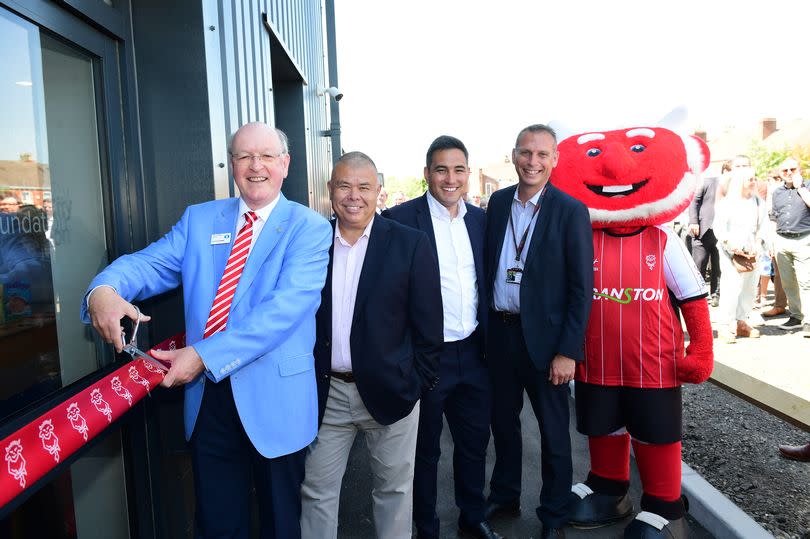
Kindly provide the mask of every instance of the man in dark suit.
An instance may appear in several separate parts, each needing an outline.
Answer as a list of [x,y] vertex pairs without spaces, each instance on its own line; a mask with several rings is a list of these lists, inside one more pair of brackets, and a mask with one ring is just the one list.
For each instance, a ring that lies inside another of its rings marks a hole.
[[358,151],[343,155],[336,164],[328,185],[336,220],[326,282],[316,320],[315,363],[319,394],[320,429],[307,457],[305,478],[302,488],[302,537],[337,538],[338,509],[342,476],[357,430],[364,431],[371,458],[375,526],[378,537],[411,538],[413,477],[420,397],[436,385],[436,371],[442,344],[442,306],[438,267],[426,234],[375,214],[379,185],[376,167],[371,159]]
[[512,157],[519,179],[518,185],[495,192],[489,200],[486,245],[487,280],[491,289],[487,352],[493,387],[492,428],[496,452],[496,462],[491,478],[487,515],[517,514],[520,507],[522,448],[519,415],[523,405],[523,390],[527,393],[538,421],[541,435],[541,466],[542,486],[537,514],[543,524],[541,537],[564,537],[572,469],[569,429],[568,384],[574,377],[576,363],[583,360],[584,336],[591,305],[593,289],[593,262],[592,231],[587,207],[556,188],[547,181],[558,160],[556,134],[548,126],[536,124],[524,128],[518,135]]
[[436,512],[437,474],[444,415],[447,419],[454,442],[454,475],[456,503],[460,510],[458,525],[462,536],[491,539],[501,537],[492,530],[484,515],[485,454],[489,439],[491,392],[489,376],[484,360],[484,331],[487,313],[484,256],[485,212],[462,200],[469,180],[468,152],[462,141],[452,136],[440,136],[429,146],[424,174],[429,190],[425,195],[384,211],[382,215],[427,233],[439,265],[444,323],[444,341],[439,366],[439,385],[421,400],[414,481],[414,518],[419,538],[439,538],[440,523]]
[[717,239],[712,228],[715,206],[715,196],[719,180],[715,177],[711,178],[705,178],[697,190],[694,198],[689,207],[689,225],[692,236],[692,257],[701,275],[704,276],[709,263],[711,264],[710,275],[711,306],[717,307],[719,303],[719,291],[718,284],[720,272],[719,252],[717,248]]

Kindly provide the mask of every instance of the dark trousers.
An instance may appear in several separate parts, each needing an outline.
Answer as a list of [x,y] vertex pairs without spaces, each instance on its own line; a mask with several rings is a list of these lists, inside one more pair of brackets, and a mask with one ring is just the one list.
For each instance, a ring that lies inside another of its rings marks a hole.
[[541,436],[541,471],[542,485],[537,515],[546,526],[559,527],[567,523],[568,501],[572,480],[572,463],[569,424],[568,384],[552,385],[548,378],[548,369],[538,370],[529,356],[520,322],[507,323],[496,313],[491,313],[489,325],[489,341],[487,347],[487,358],[491,374],[493,393],[492,429],[496,453],[496,460],[491,479],[489,501],[505,505],[519,500],[521,491],[522,445],[520,415],[523,405],[523,392],[526,391],[537,419]]
[[195,538],[250,538],[251,485],[256,486],[262,539],[300,538],[300,487],[304,476],[306,448],[291,454],[268,459],[258,453],[244,431],[235,405],[229,378],[215,384],[206,379],[206,387],[191,442],[196,501]]
[[720,270],[719,252],[717,246],[718,242],[711,228],[705,232],[701,238],[693,237],[692,244],[692,257],[700,273],[701,277],[704,277],[708,264],[711,263],[710,274],[710,289],[712,296],[718,293]]
[[454,444],[453,458],[455,501],[460,511],[460,521],[472,525],[484,520],[485,503],[484,496],[486,451],[490,435],[489,424],[491,405],[491,390],[488,370],[483,358],[483,344],[479,329],[463,341],[444,343],[439,366],[439,383],[433,390],[425,393],[421,400],[414,477],[414,521],[421,537],[439,537],[440,524],[436,511],[438,462],[441,454],[440,443],[444,415],[447,419]]

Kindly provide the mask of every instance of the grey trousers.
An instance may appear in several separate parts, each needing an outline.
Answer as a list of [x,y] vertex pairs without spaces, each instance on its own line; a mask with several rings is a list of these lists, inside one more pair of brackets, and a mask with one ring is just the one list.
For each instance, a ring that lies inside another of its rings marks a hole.
[[787,297],[788,309],[790,316],[799,319],[804,319],[804,323],[810,323],[810,235],[795,239],[782,237],[777,235],[775,239],[776,260],[781,274],[782,285]]
[[340,488],[351,448],[358,429],[364,431],[370,454],[373,483],[372,495],[374,520],[377,536],[382,539],[410,539],[412,534],[413,480],[419,411],[419,402],[408,416],[388,426],[381,425],[373,419],[364,405],[355,384],[332,378],[323,422],[316,438],[309,447],[301,492],[302,502],[301,530],[303,539],[337,539]]

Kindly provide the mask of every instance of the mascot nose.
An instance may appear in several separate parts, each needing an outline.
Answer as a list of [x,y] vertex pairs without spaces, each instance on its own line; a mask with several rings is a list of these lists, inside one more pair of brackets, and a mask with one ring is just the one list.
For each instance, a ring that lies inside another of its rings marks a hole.
[[612,143],[603,149],[602,164],[603,170],[602,172],[604,176],[619,179],[627,177],[635,167],[635,162],[629,154],[630,150],[628,148],[616,143]]

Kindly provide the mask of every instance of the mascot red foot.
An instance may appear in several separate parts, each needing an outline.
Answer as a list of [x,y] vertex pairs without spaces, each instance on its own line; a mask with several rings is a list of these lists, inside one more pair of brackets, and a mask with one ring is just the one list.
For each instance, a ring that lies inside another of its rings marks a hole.
[[[688,537],[685,502],[681,495],[682,384],[705,382],[713,368],[712,335],[704,281],[682,241],[665,224],[682,212],[692,200],[699,175],[708,166],[709,152],[705,142],[693,136],[681,136],[664,127],[635,127],[602,132],[585,132],[567,138],[559,144],[559,163],[552,173],[551,183],[588,205],[593,226],[594,282],[593,304],[586,333],[585,360],[578,365],[575,379],[577,429],[589,438],[591,469],[585,482],[572,486],[570,524],[583,528],[605,526],[633,514],[633,507],[628,495],[630,450],[632,444],[642,483],[641,510],[625,530],[624,538]],[[685,349],[680,315],[684,321],[691,341]]]

